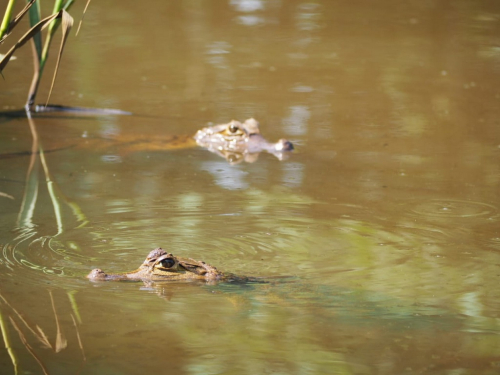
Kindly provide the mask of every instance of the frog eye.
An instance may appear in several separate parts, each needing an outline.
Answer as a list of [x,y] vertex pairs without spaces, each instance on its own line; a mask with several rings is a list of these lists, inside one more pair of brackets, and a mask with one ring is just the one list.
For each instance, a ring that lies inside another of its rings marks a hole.
[[239,129],[239,127],[237,125],[233,124],[232,123],[229,127],[229,131],[232,133],[236,133]]
[[175,264],[175,260],[171,258],[167,258],[162,260],[161,259],[160,263],[163,268],[170,268],[174,266]]

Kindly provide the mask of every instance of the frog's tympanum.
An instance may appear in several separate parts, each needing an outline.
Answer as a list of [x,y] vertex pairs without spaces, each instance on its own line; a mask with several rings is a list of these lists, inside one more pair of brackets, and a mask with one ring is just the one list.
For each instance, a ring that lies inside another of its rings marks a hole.
[[197,261],[189,258],[184,258],[176,257],[160,248],[151,251],[143,263],[137,270],[125,273],[111,274],[107,274],[100,269],[95,269],[91,271],[87,278],[94,280],[126,280],[149,281],[168,281],[197,280],[216,281],[226,279],[226,276],[215,268],[201,261]]
[[204,128],[198,131],[194,137],[198,145],[202,146],[224,158],[232,164],[236,164],[242,161],[253,162],[257,160],[259,153],[265,151],[274,155],[280,160],[287,158],[287,152],[292,151],[294,147],[290,141],[282,139],[275,143],[270,143],[260,134],[259,125],[255,119],[251,118],[242,123],[234,120],[227,124],[222,124]]

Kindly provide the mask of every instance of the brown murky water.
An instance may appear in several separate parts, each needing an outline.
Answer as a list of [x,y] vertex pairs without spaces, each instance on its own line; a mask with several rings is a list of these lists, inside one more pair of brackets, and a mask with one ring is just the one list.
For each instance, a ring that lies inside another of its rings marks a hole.
[[[192,1],[149,2],[147,10],[142,2],[92,2],[80,37],[70,39],[51,102],[68,105],[120,109],[135,112],[134,116],[47,116],[34,118],[33,125],[46,152],[45,157],[14,154],[31,150],[34,135],[26,118],[2,118],[0,125],[0,325],[4,339],[0,352],[0,372],[26,374],[147,374],[496,374],[500,372],[500,195],[500,3],[491,1],[379,1],[375,4],[348,1],[248,0]],[[191,134],[208,123],[220,123],[256,117],[267,139],[290,138],[297,150],[286,162],[264,153],[256,162],[232,165],[203,149],[154,150],[154,146],[133,150],[112,143],[104,146],[100,138],[142,136],[152,140],[172,134]],[[201,259],[227,272],[265,277],[285,275],[294,277],[269,284],[174,284],[157,288],[139,283],[91,283],[83,277],[95,266],[111,272],[135,269],[151,249],[160,245],[177,255]],[[6,69],[0,92],[2,110],[23,106],[31,72],[28,48]],[[47,81],[38,96],[43,102],[48,89]],[[71,11],[77,18],[84,2]]]

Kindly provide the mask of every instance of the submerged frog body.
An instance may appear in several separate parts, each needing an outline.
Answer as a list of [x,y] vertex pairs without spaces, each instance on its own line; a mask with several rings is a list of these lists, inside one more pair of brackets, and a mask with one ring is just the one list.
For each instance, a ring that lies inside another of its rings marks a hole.
[[160,248],[151,251],[141,266],[134,271],[115,274],[107,274],[100,269],[93,269],[87,277],[91,280],[126,280],[149,281],[166,281],[199,280],[215,281],[229,278],[214,267],[209,265],[204,262],[186,258],[176,257]]

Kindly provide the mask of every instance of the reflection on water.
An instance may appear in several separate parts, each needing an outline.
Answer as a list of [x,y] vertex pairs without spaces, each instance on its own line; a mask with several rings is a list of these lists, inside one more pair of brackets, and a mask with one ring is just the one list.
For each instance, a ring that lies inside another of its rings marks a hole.
[[307,133],[307,124],[310,117],[310,112],[306,106],[302,106],[292,106],[290,109],[290,114],[288,118],[284,119],[285,129],[288,134],[295,136],[299,136],[303,135]]
[[284,166],[283,171],[282,183],[285,186],[293,188],[297,188],[301,186],[304,182],[304,167],[302,163],[293,162],[289,162]]
[[264,2],[260,0],[230,0],[230,5],[234,6],[235,10],[242,12],[254,12],[259,10],[260,11],[264,10],[265,8]]
[[[119,108],[142,115],[109,117],[40,116],[35,126],[24,118],[1,120],[0,156],[0,323],[3,345],[0,355],[0,373],[58,373],[287,374],[495,374],[500,370],[499,331],[499,159],[498,4],[482,2],[406,2],[404,6],[388,0],[374,4],[302,1],[227,0],[213,1],[154,2],[152,11],[135,2],[115,8],[111,19],[105,3],[92,3],[87,17],[91,23],[71,45],[52,97],[66,105]],[[220,123],[250,117],[261,119],[268,139],[289,138],[297,148],[291,158],[281,162],[272,155],[262,154],[256,162],[232,165],[204,149],[188,149],[181,135],[193,134],[209,121]],[[157,246],[180,256],[202,260],[229,274],[262,277],[269,283],[92,283],[84,278],[95,267],[111,272],[131,271]],[[18,108],[26,97],[20,80],[6,79],[0,93],[2,106]],[[8,75],[28,77],[27,64],[10,65]],[[48,152],[30,155],[36,136]],[[101,35],[122,35],[117,44],[102,39]],[[130,143],[111,144],[117,137]],[[22,49],[15,63],[26,58]],[[149,19],[135,28],[136,19]]]
[[201,168],[201,169],[210,173],[214,176],[216,184],[223,188],[231,190],[240,189],[245,189],[249,187],[248,183],[245,182],[244,179],[247,173],[239,169],[224,162],[203,162]]

